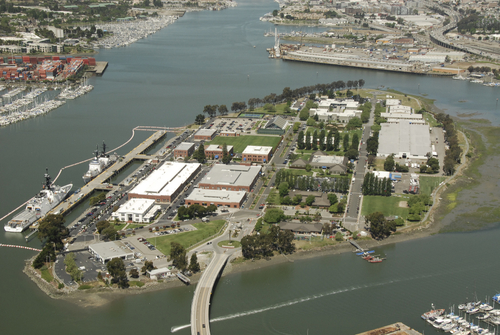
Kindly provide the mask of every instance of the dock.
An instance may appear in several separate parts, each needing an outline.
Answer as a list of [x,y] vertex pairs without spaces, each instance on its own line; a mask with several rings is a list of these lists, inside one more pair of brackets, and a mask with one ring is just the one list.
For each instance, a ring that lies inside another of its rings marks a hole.
[[[96,190],[102,190],[111,191],[116,189],[116,186],[109,185],[105,185],[110,179],[121,171],[134,161],[138,155],[153,158],[154,156],[145,155],[141,154],[164,137],[167,133],[167,130],[159,130],[154,132],[151,136],[141,143],[126,155],[118,159],[115,163],[92,180],[81,188],[81,190],[78,194],[74,193],[67,199],[52,209],[51,213],[54,213],[58,212],[62,214],[70,213],[73,208],[86,199]],[[38,220],[31,228],[35,229],[38,223]]]
[[184,274],[178,273],[177,272],[177,276],[179,279],[180,280],[187,285],[190,285],[190,279],[183,275]]
[[98,76],[102,76],[104,72],[107,68],[108,64],[108,62],[102,61],[97,61],[95,66],[89,68],[87,71],[93,73]]
[[357,242],[351,239],[351,240],[348,241],[352,244],[350,245],[353,245],[356,249],[356,251],[362,252],[366,251],[358,245]]
[[393,324],[372,330],[357,334],[355,335],[421,335],[423,334],[415,330],[400,322],[398,322]]

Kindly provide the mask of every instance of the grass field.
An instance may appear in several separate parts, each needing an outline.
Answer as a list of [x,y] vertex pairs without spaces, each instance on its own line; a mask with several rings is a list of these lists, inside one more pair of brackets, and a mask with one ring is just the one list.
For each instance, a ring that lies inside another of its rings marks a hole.
[[435,177],[425,176],[421,176],[419,177],[420,187],[420,191],[422,194],[426,194],[430,195],[435,188],[442,182],[447,179],[445,178],[447,177]]
[[169,255],[170,252],[171,242],[176,242],[182,245],[186,249],[195,244],[217,233],[225,223],[225,220],[216,220],[206,223],[197,223],[192,225],[198,229],[196,230],[178,234],[155,237],[147,239],[153,246],[156,242],[156,248],[165,255]]
[[50,270],[44,265],[41,269],[41,275],[42,277],[45,281],[50,283],[51,282],[55,279],[54,278],[52,275]]
[[217,136],[210,142],[205,144],[205,148],[211,144],[215,144],[222,145],[225,143],[234,147],[234,153],[242,153],[245,148],[249,145],[262,146],[272,146],[274,150],[280,141],[281,137],[277,136],[250,136],[228,137],[223,137]]
[[295,110],[291,110],[291,112],[289,113],[285,113],[285,110],[284,110],[287,105],[286,103],[281,103],[283,104],[279,104],[275,105],[276,111],[277,112],[270,112],[261,107],[254,109],[254,111],[249,111],[249,113],[263,114],[276,115],[295,115],[297,114]]
[[399,206],[400,201],[407,201],[410,196],[404,196],[398,197],[390,196],[392,197],[378,196],[364,196],[363,199],[362,212],[361,210],[362,215],[368,215],[374,212],[382,212],[386,216],[390,216],[392,215],[405,218],[408,216],[409,208],[404,208]]

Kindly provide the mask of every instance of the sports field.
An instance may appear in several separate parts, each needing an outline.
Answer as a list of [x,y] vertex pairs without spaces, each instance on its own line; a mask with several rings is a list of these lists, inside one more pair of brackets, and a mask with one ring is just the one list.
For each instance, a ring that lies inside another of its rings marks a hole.
[[272,146],[274,150],[280,141],[281,137],[277,136],[250,136],[228,137],[223,137],[217,136],[210,142],[205,144],[205,148],[211,144],[215,144],[222,145],[225,143],[234,147],[233,151],[236,153],[242,153],[245,148],[249,145],[262,146]]

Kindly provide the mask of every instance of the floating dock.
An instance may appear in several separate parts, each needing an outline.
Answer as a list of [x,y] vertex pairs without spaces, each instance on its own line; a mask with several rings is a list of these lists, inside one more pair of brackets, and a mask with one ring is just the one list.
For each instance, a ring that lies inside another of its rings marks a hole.
[[393,324],[372,330],[365,332],[357,334],[355,335],[421,335],[423,334],[415,330],[400,322],[398,322]]

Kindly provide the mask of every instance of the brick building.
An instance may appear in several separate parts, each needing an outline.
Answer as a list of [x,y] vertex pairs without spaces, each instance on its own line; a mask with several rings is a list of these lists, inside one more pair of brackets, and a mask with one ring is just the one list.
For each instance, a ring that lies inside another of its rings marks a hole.
[[[214,144],[213,145],[209,145],[205,150],[205,155],[208,159],[213,158],[217,159],[221,159],[223,155],[223,146]],[[229,155],[233,155],[233,146],[229,145],[227,145],[227,151]]]
[[185,142],[181,142],[174,150],[174,156],[175,158],[184,157],[188,157],[192,155],[195,149],[195,147],[194,143]]
[[212,167],[212,168],[203,178],[198,184],[200,189],[207,189],[229,191],[245,191],[250,192],[259,177],[261,170],[261,166],[230,165],[217,164]]
[[203,140],[208,141],[212,140],[215,136],[216,134],[216,130],[214,129],[201,129],[197,131],[194,136],[194,139],[199,141]]
[[197,188],[193,190],[190,195],[185,198],[185,202],[187,206],[194,204],[198,204],[204,206],[208,206],[212,204],[218,206],[226,206],[232,208],[240,208],[244,201],[246,197],[246,192],[242,191],[224,191],[204,189]]
[[242,154],[242,158],[243,162],[253,162],[268,163],[270,160],[272,153],[273,148],[269,146],[254,146],[250,145],[245,148],[245,149]]

